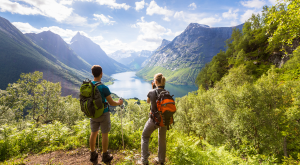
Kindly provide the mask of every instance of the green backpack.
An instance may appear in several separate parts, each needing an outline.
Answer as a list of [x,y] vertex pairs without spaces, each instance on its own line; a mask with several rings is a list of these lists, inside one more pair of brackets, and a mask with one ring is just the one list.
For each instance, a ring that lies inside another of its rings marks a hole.
[[80,93],[79,97],[80,99],[81,111],[84,112],[87,117],[92,118],[96,118],[100,117],[103,113],[105,107],[103,102],[102,101],[101,93],[100,92],[97,87],[98,86],[103,84],[100,82],[98,82],[94,85],[91,81],[91,80],[86,79],[88,80],[83,81],[83,82],[80,88]]

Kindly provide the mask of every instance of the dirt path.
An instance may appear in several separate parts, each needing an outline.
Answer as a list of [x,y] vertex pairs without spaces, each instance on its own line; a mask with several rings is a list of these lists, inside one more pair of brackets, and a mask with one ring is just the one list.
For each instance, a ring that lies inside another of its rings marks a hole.
[[[19,165],[49,165],[53,164],[68,165],[91,165],[93,164],[89,161],[90,157],[90,153],[88,148],[78,148],[78,149],[67,151],[57,151],[45,154],[40,154],[30,155],[23,159],[23,161],[20,159],[13,161],[7,163],[11,164],[15,164],[12,162],[14,162]],[[140,159],[140,153],[134,150],[132,151],[111,151],[114,157],[113,161],[111,163],[112,165],[131,164],[136,164],[136,160]],[[149,158],[150,164],[154,164],[154,159],[155,155],[151,154]],[[101,162],[101,157],[99,154],[98,161],[99,163],[103,164],[105,164]]]

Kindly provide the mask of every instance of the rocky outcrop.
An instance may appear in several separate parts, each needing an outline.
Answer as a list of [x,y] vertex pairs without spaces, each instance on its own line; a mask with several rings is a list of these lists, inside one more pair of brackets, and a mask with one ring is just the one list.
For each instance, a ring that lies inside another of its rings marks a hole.
[[[231,37],[232,32],[234,28],[242,29],[243,25],[232,27],[212,27],[195,23],[190,23],[183,33],[176,37],[174,40],[155,52],[147,64],[138,74],[138,75],[142,76],[148,72],[151,72],[151,68],[158,67],[162,67],[175,73],[176,71],[181,69],[188,68],[196,70],[200,70],[207,62],[210,62],[213,57],[222,50],[225,51],[225,41]],[[195,72],[192,76],[185,80],[188,82],[194,81],[198,73]],[[173,78],[176,79],[176,77]]]

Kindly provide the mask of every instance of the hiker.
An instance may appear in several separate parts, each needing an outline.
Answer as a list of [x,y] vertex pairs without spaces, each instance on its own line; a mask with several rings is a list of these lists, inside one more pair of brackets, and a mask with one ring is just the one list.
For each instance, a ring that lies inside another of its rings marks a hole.
[[[102,97],[102,101],[106,104],[106,106],[101,116],[97,118],[90,118],[91,133],[90,140],[91,157],[90,160],[93,164],[97,164],[98,162],[98,154],[95,149],[96,142],[96,138],[98,134],[100,128],[101,128],[102,138],[102,162],[107,163],[111,162],[113,158],[113,156],[108,153],[108,146],[109,142],[108,135],[109,130],[110,132],[111,126],[109,107],[107,106],[106,99],[109,104],[109,105],[114,106],[122,105],[124,100],[120,99],[116,102],[112,99],[110,91],[108,87],[103,84],[102,84],[98,86],[98,90],[100,91]],[[91,82],[94,84],[101,81],[102,75],[103,77],[102,67],[98,65],[94,65],[91,69],[94,77],[94,81]]]
[[[159,126],[155,124],[154,119],[152,115],[149,115],[149,118],[144,127],[141,140],[141,159],[136,163],[140,164],[149,165],[148,158],[150,156],[149,149],[149,140],[152,133],[158,128],[158,141],[159,145],[158,150],[158,157],[155,158],[155,162],[159,164],[163,165],[165,161],[166,149],[166,134],[167,128],[166,126],[162,127]],[[147,96],[147,103],[151,103],[151,112],[156,111],[157,111],[157,107],[156,102],[157,95],[156,90],[160,93],[162,91],[164,91],[165,81],[166,81],[164,76],[160,73],[159,73],[154,76],[154,82],[152,82],[152,90],[150,90]]]

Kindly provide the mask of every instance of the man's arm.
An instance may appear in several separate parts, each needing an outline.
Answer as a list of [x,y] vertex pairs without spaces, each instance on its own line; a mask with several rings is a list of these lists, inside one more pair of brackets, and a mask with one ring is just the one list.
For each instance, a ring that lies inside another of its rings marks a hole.
[[151,98],[147,97],[147,103],[150,103],[150,99]]
[[115,106],[122,105],[123,104],[123,100],[121,99],[120,98],[117,102],[112,99],[111,95],[110,95],[106,97],[106,99],[111,106]]

